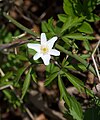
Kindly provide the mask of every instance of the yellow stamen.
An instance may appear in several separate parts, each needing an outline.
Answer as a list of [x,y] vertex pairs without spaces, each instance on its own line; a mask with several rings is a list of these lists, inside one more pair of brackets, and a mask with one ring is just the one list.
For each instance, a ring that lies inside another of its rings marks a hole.
[[44,54],[48,53],[49,49],[48,50],[48,46],[41,46],[41,52]]

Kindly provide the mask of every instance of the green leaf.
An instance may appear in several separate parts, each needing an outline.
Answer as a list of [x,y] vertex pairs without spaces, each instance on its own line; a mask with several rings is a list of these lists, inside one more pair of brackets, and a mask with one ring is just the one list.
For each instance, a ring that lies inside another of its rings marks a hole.
[[95,75],[96,75],[96,73],[94,69],[90,64],[85,61],[87,60],[82,59],[79,55],[75,54],[73,54],[69,51],[65,49],[61,46],[57,44],[54,46],[59,50],[70,56],[75,59],[81,63],[89,70]]
[[57,21],[56,26],[54,26],[54,29],[56,36],[61,36],[61,34],[60,34],[63,23],[61,21]]
[[61,31],[61,33],[68,29],[71,25],[72,21],[72,17],[68,17],[66,20],[66,21],[63,25]]
[[69,39],[66,37],[62,37],[62,39],[66,44],[65,45],[67,46],[63,46],[68,50],[70,47],[74,48],[78,48],[78,47],[75,43],[75,42],[70,39]]
[[34,73],[32,73],[32,78],[35,83],[37,83],[36,74]]
[[22,61],[28,61],[28,58],[23,54],[17,54],[16,57],[16,59],[18,59]]
[[83,23],[81,22],[86,18],[84,17],[79,17],[81,18],[76,17],[72,18],[74,17],[70,16],[66,18],[66,20],[61,29],[61,33],[65,31],[66,30],[79,25]]
[[69,0],[64,0],[63,7],[65,13],[70,16],[75,16],[75,12],[73,7],[73,3]]
[[83,54],[79,56],[83,59],[86,59],[91,57],[91,54]]
[[69,98],[70,96],[67,92],[63,82],[60,75],[58,75],[58,84],[60,92],[61,99],[64,99],[66,103],[68,106],[69,107],[70,107],[70,103]]
[[31,30],[27,28],[15,20],[7,14],[4,12],[3,13],[4,17],[5,17],[9,20],[19,28],[24,31],[34,36],[35,37],[39,36]]
[[25,70],[26,68],[26,66],[25,66],[21,68],[17,71],[17,72],[15,80],[15,87],[17,85],[21,76]]
[[73,34],[68,34],[62,37],[66,37],[71,39],[82,40],[87,40],[85,39],[91,40],[95,39],[95,37],[87,35],[83,35],[80,33],[71,33]]
[[69,70],[76,70],[86,72],[87,70],[85,66],[83,64],[79,63],[80,64],[73,64],[67,65],[63,68],[67,68]]
[[47,79],[44,84],[46,86],[50,84],[58,75],[58,71],[53,73],[47,78]]
[[88,40],[84,40],[86,41],[83,41],[83,45],[87,51],[90,51],[90,47],[91,49],[90,44]]
[[83,64],[79,63],[78,66],[84,73],[86,70],[87,70],[85,66]]
[[48,32],[48,29],[47,24],[44,20],[41,25],[42,32]]
[[55,35],[54,27],[53,24],[53,20],[54,22],[53,18],[50,18],[48,21],[48,22],[47,26],[49,31],[53,33]]
[[[93,106],[93,107],[86,110],[84,115],[84,119],[82,120],[100,120],[100,105],[98,108],[97,106]],[[99,99],[99,101],[100,101],[100,100]]]
[[69,62],[65,59],[67,58],[64,58],[61,65],[63,68],[68,65],[69,65]]
[[50,73],[49,74],[49,75],[53,73],[58,72],[60,70],[59,67],[56,66],[52,63],[51,63],[47,66],[46,67],[46,72]]
[[21,106],[21,105],[20,101],[17,97],[13,91],[9,90],[3,90],[3,92],[6,97],[7,100],[8,98],[9,103],[12,103],[15,109],[16,108]]
[[83,0],[83,5],[84,7],[83,8],[89,12],[89,13],[93,11],[95,9],[97,2],[97,0],[85,0],[84,2]]
[[12,33],[9,32],[6,36],[4,40],[6,44],[7,43],[8,43],[12,41],[13,40],[12,37]]
[[89,23],[85,22],[84,22],[78,30],[81,32],[88,33],[90,34],[93,33],[93,30]]
[[92,22],[99,21],[100,19],[100,17],[95,14],[91,13],[89,19],[88,16],[86,20],[90,22]]
[[25,95],[30,84],[30,76],[31,68],[30,68],[26,76],[23,86],[22,90],[22,94],[21,99],[23,99]]
[[65,22],[66,21],[68,16],[65,14],[59,14],[58,17],[60,21]]
[[79,91],[80,92],[87,92],[87,94],[93,97],[93,95],[92,91],[86,88],[85,87],[83,82],[79,79],[73,75],[67,72],[65,72],[65,74],[68,79]]
[[80,103],[77,102],[76,99],[68,94],[64,85],[64,83],[63,83],[61,78],[59,74],[58,77],[58,84],[60,91],[60,93],[66,104],[68,105],[69,113],[74,119],[79,120],[83,120],[83,114],[82,109]]
[[74,119],[79,120],[83,120],[83,114],[81,106],[79,102],[78,103],[74,97],[71,97],[70,101],[71,105],[69,111],[70,109],[70,115],[72,115]]
[[12,77],[13,73],[14,72],[8,72],[4,75],[6,76],[1,77],[0,80],[1,82],[5,81],[11,77]]
[[18,30],[16,30],[14,34],[14,36],[19,36],[20,35],[20,31]]

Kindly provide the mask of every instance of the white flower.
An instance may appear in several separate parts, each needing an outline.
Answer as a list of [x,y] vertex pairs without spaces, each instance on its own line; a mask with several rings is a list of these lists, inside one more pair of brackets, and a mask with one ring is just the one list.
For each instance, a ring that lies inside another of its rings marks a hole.
[[34,55],[33,59],[36,60],[40,58],[41,57],[45,65],[48,65],[50,62],[51,55],[58,56],[60,55],[60,52],[58,50],[54,49],[52,49],[52,48],[54,44],[57,39],[57,37],[54,37],[47,41],[47,39],[45,33],[41,33],[41,44],[37,44],[29,43],[27,44],[28,48],[34,49],[37,53]]

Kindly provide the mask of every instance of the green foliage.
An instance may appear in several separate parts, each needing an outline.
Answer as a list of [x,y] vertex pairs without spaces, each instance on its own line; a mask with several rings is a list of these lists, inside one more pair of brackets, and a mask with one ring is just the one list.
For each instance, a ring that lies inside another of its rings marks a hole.
[[78,30],[81,32],[87,33],[88,34],[92,34],[93,33],[93,29],[92,28],[88,22],[83,22],[83,25],[82,23],[81,28],[80,26]]
[[25,95],[30,84],[30,76],[31,68],[30,68],[26,76],[22,89],[22,94],[21,99],[23,99]]
[[7,43],[9,43],[13,41],[13,40],[12,36],[16,36],[20,34],[19,30],[16,30],[14,34],[14,35],[10,32],[7,31],[6,26],[2,26],[0,29],[0,34],[1,32],[0,37],[0,44]]
[[62,37],[66,37],[71,39],[82,40],[87,40],[85,39],[91,40],[96,39],[92,36],[85,35],[87,36],[83,35],[85,34],[75,33],[71,33],[73,34],[68,34]]
[[[45,71],[46,73],[46,78],[45,83],[44,81],[45,86],[49,85],[54,82],[58,80],[58,85],[60,93],[61,99],[65,100],[65,106],[66,110],[65,113],[65,117],[70,120],[86,120],[88,117],[88,120],[92,119],[91,114],[91,113],[93,109],[92,108],[83,113],[83,111],[80,103],[66,91],[66,87],[64,83],[63,82],[63,78],[65,78],[76,88],[77,88],[80,93],[82,92],[85,93],[93,98],[94,96],[93,92],[87,88],[83,82],[85,78],[83,77],[79,78],[75,75],[71,73],[74,71],[77,73],[85,72],[89,71],[92,72],[96,77],[96,73],[95,70],[92,65],[86,60],[90,58],[92,53],[91,50],[90,40],[96,39],[93,35],[93,29],[91,26],[90,22],[93,22],[100,19],[93,11],[94,11],[96,7],[100,2],[99,0],[82,0],[84,1],[76,0],[63,0],[63,7],[64,13],[62,14],[58,14],[58,19],[55,25],[55,23],[52,17],[46,21],[48,22],[44,21],[41,23],[41,28],[42,32],[45,32],[49,40],[52,36],[57,36],[58,38],[57,42],[55,44],[54,48],[56,48],[61,52],[61,56],[59,57],[52,57],[51,63],[47,66]],[[5,51],[0,51],[0,58],[4,57],[2,61],[1,62],[1,70],[3,70],[5,74],[1,75],[4,76],[0,78],[0,88],[5,88],[5,90],[2,90],[3,94],[4,92],[5,98],[10,102],[8,103],[13,104],[14,107],[19,107],[23,101],[24,98],[28,90],[31,83],[31,79],[33,82],[37,83],[37,74],[36,67],[38,67],[38,64],[42,64],[40,60],[34,61],[32,58],[32,54],[33,56],[36,52],[30,49],[27,49],[27,46],[23,44],[22,46],[21,42],[19,42],[16,47],[15,43],[5,54]],[[19,31],[15,31],[14,36],[12,33],[7,31],[5,26],[0,29],[1,36],[0,34],[0,43],[2,44],[14,42],[16,43],[18,38],[20,41],[21,39],[22,38],[23,42],[25,42],[25,40],[30,40],[27,36],[27,35],[23,37],[19,38]],[[36,39],[39,35],[22,25],[5,13],[3,13],[4,16],[19,28],[25,32],[32,35],[32,39]],[[94,114],[94,118],[98,120],[100,116],[98,107],[97,109],[96,107]],[[79,43],[81,43],[87,52],[86,54],[81,53]],[[13,88],[14,87],[18,92],[22,91],[21,95],[17,96],[14,89],[11,89],[11,87]],[[6,85],[11,86],[9,91],[6,87]],[[15,52],[14,48],[18,49],[16,55]],[[38,42],[36,41],[32,41],[31,39],[32,44]],[[13,36],[17,37],[13,39]]]
[[91,91],[88,89],[84,87],[84,83],[76,77],[73,75],[67,72],[64,72],[69,81],[81,92],[85,92],[89,95],[93,97],[93,95],[92,91]]
[[58,75],[60,70],[59,67],[55,66],[53,65],[55,64],[51,64],[47,66],[46,71],[48,75],[47,74],[47,78],[44,84],[45,84],[45,86],[49,85],[55,78],[57,78]]
[[21,76],[25,70],[26,68],[27,67],[23,67],[19,69],[19,72],[18,70],[16,75],[15,82],[15,86],[18,84],[19,80],[21,77]]
[[93,107],[86,110],[84,115],[84,119],[82,120],[99,120],[100,118],[100,107],[98,106],[93,106]]
[[9,103],[14,105],[12,106],[15,108],[22,106],[21,105],[20,100],[19,100],[14,92],[10,90],[3,90],[4,95],[5,94],[7,100],[8,98]]
[[83,41],[83,44],[86,50],[89,51],[90,51],[90,44],[88,40],[84,40],[86,41]]
[[74,97],[70,96],[67,92],[63,82],[62,81],[61,77],[60,76],[59,74],[58,76],[58,83],[60,91],[61,97],[62,98],[63,98],[68,107],[68,112],[73,118],[74,119],[79,120],[83,120],[83,115],[81,106]]

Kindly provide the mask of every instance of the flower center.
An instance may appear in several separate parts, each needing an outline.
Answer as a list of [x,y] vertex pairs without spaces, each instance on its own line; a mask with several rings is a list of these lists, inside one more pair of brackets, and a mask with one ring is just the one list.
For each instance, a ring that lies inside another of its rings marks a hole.
[[49,49],[47,45],[45,45],[43,46],[42,44],[41,49],[41,53],[45,54],[48,53]]

